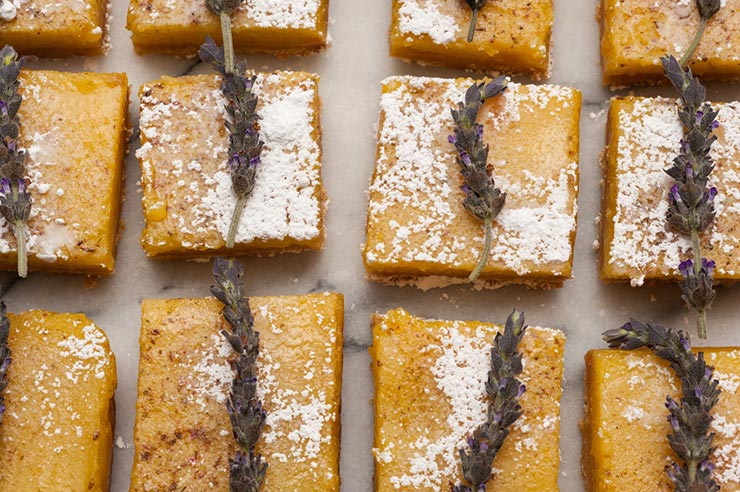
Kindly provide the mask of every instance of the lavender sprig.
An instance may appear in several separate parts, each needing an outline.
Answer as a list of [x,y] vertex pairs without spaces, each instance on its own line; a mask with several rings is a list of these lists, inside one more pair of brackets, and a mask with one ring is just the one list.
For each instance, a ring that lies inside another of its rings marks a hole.
[[5,303],[0,301],[0,425],[2,422],[4,413],[6,408],[4,402],[4,392],[8,384],[7,371],[11,363],[11,352],[8,345],[10,326],[10,322],[6,314],[6,308]]
[[465,0],[471,10],[471,19],[468,32],[467,38],[467,42],[472,42],[474,37],[477,21],[478,13],[481,8],[486,4],[488,0]]
[[214,262],[213,271],[215,285],[211,286],[211,293],[224,304],[223,315],[231,327],[231,333],[223,329],[222,334],[237,355],[231,364],[235,373],[227,406],[232,428],[233,435],[239,447],[235,457],[230,460],[230,491],[235,492],[258,492],[262,486],[268,466],[260,454],[255,452],[255,445],[259,439],[266,420],[266,413],[257,394],[258,373],[256,361],[259,354],[259,333],[252,328],[254,322],[248,299],[244,296],[242,284],[243,265],[232,259],[217,257]]
[[32,200],[27,188],[25,164],[26,152],[19,147],[20,120],[17,114],[22,104],[22,97],[19,92],[20,83],[18,79],[24,61],[11,46],[5,45],[0,52],[0,212],[12,229],[17,243],[17,269],[20,277],[27,277],[27,259],[25,227],[31,211]]
[[697,312],[697,330],[700,338],[706,338],[706,310],[711,304],[716,294],[713,278],[714,262],[702,257],[700,239],[700,234],[710,226],[715,217],[714,201],[717,195],[716,187],[708,185],[709,176],[715,166],[709,152],[717,137],[712,132],[720,125],[716,119],[718,114],[705,100],[707,91],[686,65],[696,48],[708,21],[720,9],[720,0],[696,0],[701,19],[700,27],[691,45],[680,61],[669,55],[661,58],[665,74],[679,93],[683,106],[677,111],[684,128],[684,134],[681,142],[679,155],[674,159],[671,167],[665,171],[677,182],[668,193],[669,206],[666,217],[668,224],[681,233],[691,238],[693,258],[682,262],[679,268],[683,278],[680,284],[684,301]]
[[514,310],[507,320],[503,333],[496,334],[491,352],[491,368],[488,373],[488,380],[486,384],[486,392],[488,399],[487,420],[476,429],[467,441],[468,449],[459,449],[462,473],[465,482],[452,486],[452,492],[472,492],[485,491],[486,485],[492,478],[492,463],[509,433],[509,427],[523,414],[519,400],[527,388],[516,378],[523,370],[521,353],[516,352],[526,330],[524,314]]
[[675,492],[718,492],[719,486],[712,476],[713,464],[710,457],[714,450],[712,446],[715,434],[710,432],[712,420],[711,410],[717,404],[720,393],[719,382],[713,378],[713,367],[707,365],[702,351],[696,357],[691,349],[689,336],[680,331],[676,332],[658,325],[645,324],[633,319],[620,328],[604,332],[603,337],[610,347],[631,350],[645,347],[651,349],[656,355],[670,363],[672,369],[681,381],[682,395],[679,403],[669,396],[666,400],[666,406],[669,412],[668,420],[672,429],[668,437],[669,444],[678,457],[683,461],[683,465],[674,463],[666,467],[666,472],[673,483]]
[[680,66],[686,66],[688,62],[693,55],[698,46],[700,40],[704,33],[708,22],[719,10],[721,6],[721,0],[696,0],[696,5],[700,15],[700,22],[699,27],[689,47],[680,60]]
[[487,167],[487,161],[489,146],[483,144],[483,126],[476,122],[480,109],[485,101],[503,92],[508,84],[508,79],[503,75],[488,83],[474,83],[466,92],[464,101],[451,110],[454,125],[454,134],[447,138],[455,147],[458,153],[458,160],[465,183],[462,188],[466,196],[463,205],[470,213],[484,223],[485,237],[483,252],[478,263],[468,278],[472,283],[477,280],[488,261],[492,239],[492,223],[504,205],[506,194],[496,187],[492,176]]
[[226,100],[226,126],[229,131],[229,164],[233,191],[238,199],[231,219],[226,241],[227,248],[233,248],[241,216],[248,197],[253,191],[263,143],[260,139],[257,108],[258,98],[253,92],[256,76],[246,77],[246,67],[244,63],[235,64],[233,42],[231,32],[230,15],[244,0],[206,0],[208,7],[220,16],[224,43],[224,47],[218,47],[212,38],[208,37],[198,52],[201,60],[209,64],[223,76],[221,90]]

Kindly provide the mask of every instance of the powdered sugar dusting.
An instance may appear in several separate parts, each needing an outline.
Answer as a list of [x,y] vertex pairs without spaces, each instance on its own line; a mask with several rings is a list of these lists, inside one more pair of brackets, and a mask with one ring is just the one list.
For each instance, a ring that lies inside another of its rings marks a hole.
[[[471,81],[409,77],[392,77],[383,82],[388,89],[381,98],[381,122],[376,173],[370,189],[368,212],[368,242],[365,252],[366,263],[378,269],[391,264],[418,262],[445,268],[461,266],[478,255],[483,244],[482,228],[462,206],[462,193],[457,189],[461,181],[453,147],[445,139],[453,131],[449,108],[462,98]],[[578,164],[574,162],[559,164],[563,156],[545,157],[545,164],[534,165],[498,160],[492,162],[497,186],[510,193],[505,206],[495,223],[494,242],[490,262],[524,277],[534,269],[558,271],[570,262],[572,251],[571,238],[576,226],[576,188]],[[524,118],[534,118],[537,111],[567,115],[574,109],[574,90],[552,86],[522,86],[512,82],[501,97],[501,104],[484,116],[485,137],[504,130],[516,132],[516,125]],[[374,242],[377,236],[387,239],[384,243]],[[492,147],[491,159],[496,160],[496,151]]]
[[262,27],[305,29],[314,28],[321,3],[319,0],[247,0],[239,9],[247,13],[248,17],[253,20],[256,25]]
[[[460,30],[454,17],[440,12],[439,7],[435,2],[426,0],[401,0],[398,11],[399,19],[399,28],[402,34],[425,35],[429,36],[436,44],[446,44],[454,42]],[[419,1],[424,2],[424,6],[420,5]]]
[[[82,338],[72,335],[59,342],[57,346],[62,349],[60,353],[61,357],[70,357],[76,359],[67,367],[66,378],[76,383],[81,379],[86,382],[92,373],[96,379],[103,379],[106,374],[106,369],[110,362],[106,336],[93,323],[82,327]],[[74,320],[73,325],[78,326],[81,322]]]
[[[640,285],[645,278],[665,277],[678,274],[678,264],[690,253],[690,240],[667,226],[665,219],[668,206],[667,194],[674,181],[664,172],[676,155],[684,131],[677,114],[676,100],[663,98],[635,99],[632,109],[621,109],[618,114],[620,131],[617,143],[617,162],[610,165],[616,166],[616,205],[611,218],[614,234],[613,239],[605,245],[609,263],[631,277],[633,285]],[[711,153],[716,162],[716,168],[711,177],[711,183],[717,186],[719,194],[715,202],[717,218],[704,237],[703,242],[717,263],[716,277],[730,276],[740,271],[737,250],[740,240],[730,231],[740,218],[740,208],[737,204],[740,194],[740,175],[735,164],[740,154],[740,103],[714,104],[719,111],[718,141],[713,145]]]
[[[155,86],[142,97],[141,130],[145,141],[137,153],[143,169],[142,183],[147,211],[147,241],[156,244],[177,240],[179,248],[199,250],[223,247],[236,201],[227,164],[228,136],[223,127],[225,101],[218,87],[218,78],[194,78],[191,99],[184,100],[181,92]],[[320,147],[315,135],[316,130],[314,109],[317,87],[315,78],[284,72],[258,76],[254,91],[260,96],[261,136],[265,143],[253,192],[248,199],[236,235],[236,244],[288,239],[301,244],[321,237],[322,199],[320,195]],[[205,145],[200,142],[193,146],[192,132],[202,132]],[[273,88],[268,91],[262,90],[265,83]]]
[[[233,16],[233,25],[238,29],[252,26],[265,28],[282,29],[313,29],[317,28],[319,11],[325,3],[321,0],[245,0],[237,9]],[[178,24],[191,24],[198,25],[213,21],[216,17],[208,9],[205,2],[198,1],[180,0],[176,2],[171,0],[150,0],[146,3],[132,4],[132,11],[141,11],[137,21],[146,24],[161,23],[164,18],[167,23]]]
[[[438,438],[430,438],[430,433],[415,428],[420,437],[407,445],[412,451],[407,473],[397,476],[392,476],[388,479],[395,488],[408,487],[419,490],[442,490],[446,485],[445,480],[457,474],[459,469],[459,459],[456,450],[464,446],[466,438],[472,430],[485,421],[487,403],[485,395],[485,386],[490,365],[490,340],[496,327],[480,325],[470,334],[462,322],[451,322],[441,329],[439,343],[422,350],[438,354],[429,370],[449,405],[450,411],[446,416],[444,428],[448,430]],[[520,454],[524,450],[536,450],[538,446],[538,437],[559,422],[559,415],[532,416],[523,415],[512,427],[519,435],[513,449]],[[387,463],[392,462],[397,451],[395,444],[391,442],[382,449],[374,449],[376,460]],[[528,368],[526,351],[524,357],[524,371],[520,377],[525,384],[534,376]],[[532,326],[531,330],[548,338],[557,336],[557,332]]]

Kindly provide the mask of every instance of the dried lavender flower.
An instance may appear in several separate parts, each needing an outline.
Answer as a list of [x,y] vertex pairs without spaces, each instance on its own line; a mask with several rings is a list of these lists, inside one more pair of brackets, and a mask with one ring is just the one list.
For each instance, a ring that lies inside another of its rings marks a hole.
[[222,313],[231,328],[231,332],[222,329],[222,333],[236,354],[236,358],[230,362],[236,375],[232,382],[227,408],[232,426],[233,435],[239,447],[235,457],[230,460],[230,491],[235,492],[258,492],[262,486],[268,465],[259,454],[255,453],[255,446],[265,425],[266,413],[257,394],[258,374],[256,361],[259,354],[259,333],[253,329],[254,322],[248,299],[244,296],[242,283],[243,265],[232,259],[217,257],[214,262],[213,271],[215,285],[211,286],[211,292],[224,306]]
[[473,492],[484,491],[487,483],[492,477],[492,463],[509,433],[509,427],[523,414],[519,400],[527,388],[516,378],[523,371],[522,356],[517,350],[526,330],[524,314],[514,310],[507,320],[503,333],[496,334],[491,352],[491,368],[488,373],[488,380],[486,384],[486,392],[488,399],[487,420],[476,429],[467,441],[468,449],[460,449],[459,454],[464,482],[452,486],[452,492]]
[[199,52],[199,57],[223,75],[221,90],[226,100],[226,127],[229,131],[229,158],[228,162],[232,181],[232,188],[237,198],[237,203],[233,213],[225,245],[231,249],[234,245],[239,222],[247,199],[253,191],[263,145],[259,132],[259,117],[256,111],[258,98],[253,92],[256,76],[245,77],[246,66],[240,62],[233,70],[229,71],[224,55],[224,49],[217,46],[211,37],[207,37]]
[[485,101],[503,92],[508,84],[508,79],[503,75],[487,83],[475,83],[466,91],[465,100],[451,110],[454,125],[454,134],[447,138],[455,147],[458,153],[458,160],[465,183],[462,188],[466,196],[463,205],[471,214],[484,223],[485,237],[483,252],[479,261],[469,278],[472,283],[477,280],[488,261],[492,239],[492,223],[504,205],[506,194],[497,189],[487,165],[489,146],[483,144],[483,126],[476,122],[480,109]]
[[713,285],[714,262],[702,257],[700,239],[700,234],[710,226],[716,215],[714,204],[717,193],[717,188],[708,185],[709,177],[714,168],[714,163],[710,155],[711,148],[717,138],[712,132],[718,127],[717,112],[705,101],[706,89],[686,65],[698,45],[708,20],[720,9],[720,0],[697,0],[696,4],[701,17],[700,27],[691,45],[680,61],[670,54],[661,58],[665,74],[680,95],[682,106],[677,112],[684,128],[679,154],[666,172],[677,182],[668,193],[669,207],[666,216],[667,223],[679,232],[691,238],[693,258],[682,262],[679,269],[683,276],[680,286],[685,302],[697,311],[697,330],[700,338],[706,338],[706,310],[711,304],[716,294]]
[[18,113],[22,103],[22,97],[19,92],[20,83],[18,79],[24,61],[11,46],[5,45],[0,52],[0,212],[12,229],[17,242],[18,274],[22,277],[27,277],[27,260],[25,227],[31,211],[32,201],[27,188],[25,164],[26,154],[20,147],[18,141],[21,125]]
[[633,319],[620,328],[604,332],[603,337],[610,347],[631,350],[645,347],[651,349],[656,355],[670,363],[672,369],[681,381],[682,397],[679,403],[669,396],[666,399],[666,407],[669,412],[668,420],[671,425],[671,433],[667,436],[670,446],[679,458],[683,461],[683,466],[676,463],[666,466],[666,472],[673,483],[675,492],[718,492],[719,486],[712,476],[713,464],[710,457],[714,450],[712,446],[715,434],[710,432],[712,420],[711,410],[717,404],[720,392],[719,383],[713,376],[714,368],[706,365],[703,352],[699,352],[698,356],[692,352],[689,336],[680,331],[676,332],[658,325],[642,323]]
[[5,303],[0,301],[0,425],[2,422],[3,416],[6,408],[4,402],[4,391],[8,384],[7,375],[7,371],[11,363],[11,352],[8,345],[10,326],[10,322],[6,314],[6,308]]
[[488,0],[465,0],[467,4],[471,10],[471,20],[469,25],[469,29],[467,37],[467,42],[472,42],[474,37],[477,21],[478,13],[481,8],[486,4]]

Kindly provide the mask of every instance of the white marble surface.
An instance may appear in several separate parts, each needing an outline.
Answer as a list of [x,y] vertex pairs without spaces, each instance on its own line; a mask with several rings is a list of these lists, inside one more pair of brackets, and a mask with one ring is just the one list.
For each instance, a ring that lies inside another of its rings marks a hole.
[[[594,243],[600,195],[598,156],[604,142],[605,109],[611,93],[601,87],[599,80],[598,34],[595,0],[555,0],[554,73],[550,82],[573,86],[583,91],[580,210],[574,276],[561,290],[535,291],[517,287],[479,293],[459,286],[425,293],[413,289],[381,286],[365,280],[359,252],[364,234],[365,194],[374,167],[374,136],[382,78],[396,74],[456,76],[463,72],[412,66],[387,56],[390,0],[332,0],[330,32],[334,44],[325,52],[302,59],[278,60],[268,56],[250,56],[249,64],[260,69],[303,69],[321,74],[324,176],[330,200],[327,246],[324,252],[247,260],[247,291],[253,295],[302,293],[319,290],[336,290],[346,295],[345,352],[341,473],[344,492],[368,492],[372,490],[372,382],[368,352],[371,313],[401,306],[416,314],[430,317],[503,321],[514,305],[525,312],[530,323],[562,328],[568,336],[562,418],[560,489],[569,492],[581,492],[579,420],[582,414],[583,355],[589,348],[602,347],[601,331],[618,326],[632,316],[693,330],[692,316],[683,306],[676,286],[633,288],[599,282]],[[146,258],[138,242],[143,225],[137,183],[140,173],[133,152],[139,144],[135,133],[126,165],[126,200],[122,211],[125,228],[119,249],[115,275],[99,280],[97,287],[86,289],[84,277],[33,273],[23,282],[6,273],[1,279],[6,300],[13,311],[38,308],[60,311],[83,311],[108,333],[118,359],[117,426],[115,436],[121,436],[127,447],[115,450],[112,479],[112,492],[127,491],[133,454],[132,441],[136,388],[140,302],[143,298],[207,296],[211,279],[209,264],[153,261]],[[136,128],[138,113],[138,85],[161,76],[208,70],[194,61],[160,56],[135,56],[125,27],[126,0],[113,0],[112,50],[106,58],[37,61],[30,66],[64,70],[127,71],[132,88],[131,121]],[[737,288],[722,289],[710,315],[710,345],[740,344],[740,333],[733,329],[740,292]],[[715,100],[740,98],[737,85],[710,86],[710,96]],[[638,90],[644,94],[672,94],[668,88]]]

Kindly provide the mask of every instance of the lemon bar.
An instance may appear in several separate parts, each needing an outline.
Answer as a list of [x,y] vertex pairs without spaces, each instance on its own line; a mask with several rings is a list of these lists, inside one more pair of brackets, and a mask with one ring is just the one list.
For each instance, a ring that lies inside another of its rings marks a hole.
[[[240,5],[232,16],[233,45],[237,51],[274,53],[280,55],[306,54],[327,47],[328,9],[328,0],[247,0]],[[165,53],[184,56],[195,55],[207,36],[211,36],[221,45],[221,32],[219,18],[209,11],[204,0],[130,0],[127,27],[131,32],[135,50],[139,53]]]
[[[29,270],[94,274],[111,274],[114,268],[122,194],[122,173],[127,130],[128,86],[126,75],[121,73],[73,73],[46,71],[26,71],[21,74],[20,83],[23,100],[19,113],[21,124],[20,144],[27,150],[26,167],[32,201],[31,215],[26,228]],[[5,220],[0,218],[0,270],[15,270],[17,261],[17,244],[11,228]]]
[[8,372],[9,384],[4,393],[6,408],[0,428],[0,490],[19,492],[60,491],[107,492],[112,456],[114,409],[113,399],[117,383],[115,358],[105,334],[82,314],[68,314],[39,311],[30,311],[19,314],[7,314],[11,324],[9,340],[12,362]]
[[[699,26],[700,18],[695,1],[611,0],[602,0],[599,15],[601,23],[601,54],[604,85],[623,86],[638,83],[651,83],[666,81],[659,58],[667,54],[672,54],[678,58],[687,50]],[[693,72],[704,79],[725,80],[737,80],[740,76],[740,16],[732,1],[727,3],[710,20],[696,52],[689,65]]]
[[[645,280],[676,280],[680,278],[679,263],[691,256],[690,239],[669,227],[665,219],[668,206],[667,194],[674,182],[665,172],[679,152],[683,129],[677,113],[678,103],[675,99],[626,97],[612,99],[607,126],[608,142],[604,160],[605,183],[603,199],[601,262],[601,277],[610,281],[629,281],[634,285],[642,285]],[[711,155],[717,165],[710,178],[710,184],[717,187],[718,195],[715,200],[716,218],[701,239],[703,255],[716,261],[715,280],[723,281],[740,279],[740,237],[735,230],[740,218],[740,210],[734,203],[740,194],[740,140],[736,137],[740,127],[740,102],[712,104],[718,115],[719,126],[714,132],[718,139],[712,146]]]
[[426,64],[499,71],[511,74],[528,74],[537,79],[550,76],[550,43],[553,20],[553,0],[499,0],[487,2],[479,11],[473,42],[466,42],[472,11],[463,0],[393,0],[392,21],[390,32],[390,52],[393,56]]
[[53,1],[0,0],[0,46],[11,45],[22,55],[48,56],[56,57],[78,55],[88,56],[105,54],[108,48],[107,0],[59,0]]
[[[143,306],[137,411],[134,435],[135,457],[130,491],[199,490],[229,492],[228,458],[234,455],[236,447],[226,406],[229,391],[234,375],[229,362],[233,352],[219,331],[227,327],[221,315],[222,305],[214,299],[173,299],[169,300],[145,300]],[[260,333],[258,392],[267,413],[267,421],[257,447],[269,465],[263,489],[285,492],[339,492],[339,443],[342,357],[343,296],[327,293],[289,297],[256,297],[249,300],[255,319],[255,330]]]
[[259,95],[260,136],[264,143],[253,191],[247,201],[238,227],[234,249],[227,249],[225,240],[237,199],[232,189],[228,160],[229,135],[224,123],[224,99],[219,88],[221,76],[211,75],[164,78],[142,86],[140,90],[141,107],[140,130],[142,146],[137,152],[141,167],[145,224],[141,242],[148,256],[171,258],[198,258],[223,254],[253,254],[322,249],[324,240],[324,195],[321,177],[321,150],[319,116],[318,76],[302,72],[275,72],[257,75],[255,92]]
[[[401,308],[373,318],[373,345],[371,349],[375,382],[375,492],[439,491],[448,489],[450,483],[460,481],[458,451],[475,428],[486,420],[485,386],[490,365],[490,349],[499,326],[477,322],[425,320],[411,315]],[[493,464],[495,478],[488,483],[487,490],[499,492],[558,492],[560,404],[565,339],[562,332],[545,328],[529,327],[520,345],[524,367],[521,379],[527,389],[520,401],[524,414],[515,422]]]
[[[368,277],[385,283],[412,284],[425,289],[465,281],[479,259],[484,242],[484,225],[463,208],[463,180],[454,147],[446,138],[454,132],[450,109],[463,99],[465,91],[474,82],[469,79],[439,79],[402,76],[389,78],[383,81],[376,167],[370,188],[364,261]],[[480,279],[485,286],[498,286],[509,283],[523,283],[532,286],[559,286],[571,276],[573,249],[576,228],[581,92],[568,88],[547,85],[537,86],[511,83],[503,94],[487,101],[481,109],[479,119],[484,128],[483,140],[491,147],[487,163],[492,166],[496,185],[507,193],[505,205],[493,225],[493,247]]]
[[[611,350],[593,350],[587,353],[585,378],[586,404],[584,418],[582,422],[583,444],[582,463],[587,492],[617,492],[638,491],[669,492],[675,489],[663,468],[677,460],[668,443],[667,436],[671,431],[665,401],[669,395],[678,401],[681,393],[681,384],[667,363],[646,350],[630,351]],[[713,444],[716,448],[711,457],[715,465],[713,476],[723,490],[740,490],[740,394],[737,390],[740,385],[740,348],[702,348],[708,365],[715,367],[714,375],[722,391],[717,405],[713,410],[712,432],[716,434]]]

